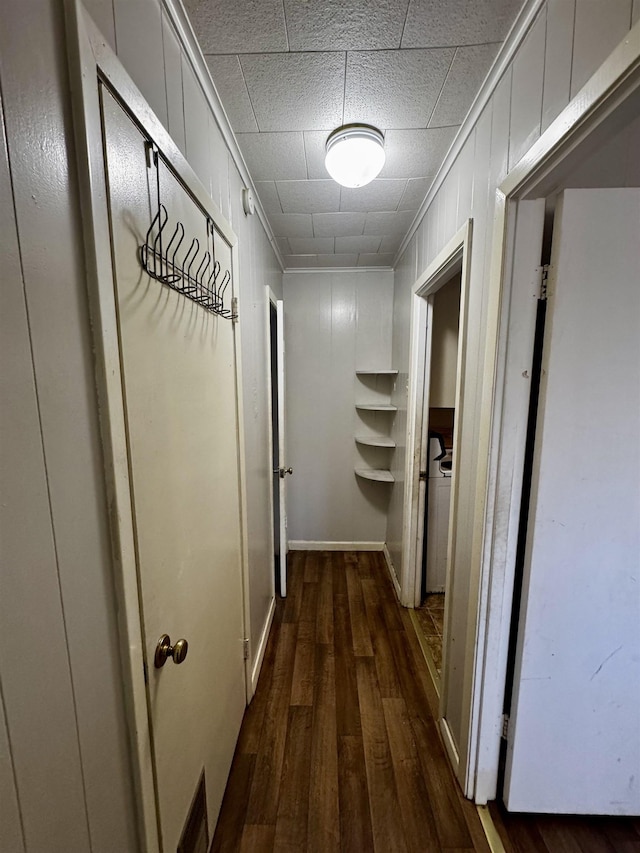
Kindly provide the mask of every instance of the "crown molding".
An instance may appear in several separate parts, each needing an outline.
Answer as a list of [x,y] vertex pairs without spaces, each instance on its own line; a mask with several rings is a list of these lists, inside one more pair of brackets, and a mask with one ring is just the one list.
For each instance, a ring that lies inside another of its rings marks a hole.
[[288,275],[302,273],[359,273],[386,272],[395,272],[392,266],[359,266],[357,267],[287,267],[283,269],[283,275]]
[[417,230],[480,117],[501,78],[509,66],[544,5],[547,0],[528,0],[518,14],[493,64],[479,90],[446,155],[426,196],[404,238],[394,259],[393,267],[396,268],[403,254]]
[[214,84],[203,54],[181,0],[161,0],[161,4],[175,30],[208,104],[221,132],[226,145],[246,187],[251,188],[254,199],[255,211],[264,229],[281,269],[284,271],[285,266],[270,225],[232,128]]

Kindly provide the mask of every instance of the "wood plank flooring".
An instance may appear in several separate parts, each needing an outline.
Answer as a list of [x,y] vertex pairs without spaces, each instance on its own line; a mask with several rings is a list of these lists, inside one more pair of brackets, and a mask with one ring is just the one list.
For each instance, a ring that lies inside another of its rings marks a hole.
[[[381,553],[291,552],[288,598],[278,602],[257,691],[244,719],[212,847],[218,853],[270,853],[274,851],[337,853],[418,853],[488,853],[489,849],[475,806],[463,798],[443,750],[436,727],[437,697],[407,611],[398,605]],[[489,810],[507,853],[640,853],[640,820],[509,814],[494,802]]]
[[246,713],[212,847],[212,851],[288,851],[320,853],[374,851],[381,853],[458,853],[489,850],[475,807],[463,798],[451,772],[437,732],[434,715],[437,699],[408,614],[399,607],[381,553],[291,552],[288,599],[279,600],[257,692]]

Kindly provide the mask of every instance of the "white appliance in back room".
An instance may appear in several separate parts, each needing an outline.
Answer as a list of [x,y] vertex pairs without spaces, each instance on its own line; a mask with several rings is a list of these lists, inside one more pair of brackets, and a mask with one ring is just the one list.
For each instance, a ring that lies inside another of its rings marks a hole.
[[452,468],[452,455],[446,448],[443,434],[430,430],[427,475],[427,501],[426,558],[426,593],[445,592],[446,571]]

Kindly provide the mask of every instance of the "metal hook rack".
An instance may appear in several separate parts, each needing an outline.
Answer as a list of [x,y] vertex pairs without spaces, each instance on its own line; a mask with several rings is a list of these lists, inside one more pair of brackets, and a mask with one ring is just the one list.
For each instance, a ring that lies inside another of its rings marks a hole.
[[[185,228],[181,221],[177,221],[168,243],[164,243],[169,233],[165,231],[170,216],[161,200],[157,149],[153,148],[153,158],[156,169],[157,199],[158,204],[157,211],[146,234],[144,243],[139,247],[140,263],[145,272],[152,278],[166,285],[202,306],[207,310],[227,319],[236,320],[237,316],[233,309],[234,301],[225,302],[231,278],[230,270],[225,270],[221,278],[222,267],[208,249],[201,254],[199,238],[193,237],[186,252],[182,254],[180,250],[185,239]],[[208,235],[213,235],[213,221],[203,213],[206,217]]]

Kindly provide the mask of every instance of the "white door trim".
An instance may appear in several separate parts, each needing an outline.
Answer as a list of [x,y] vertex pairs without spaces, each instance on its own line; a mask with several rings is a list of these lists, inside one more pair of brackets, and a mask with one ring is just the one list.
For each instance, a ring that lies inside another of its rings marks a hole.
[[520,443],[508,441],[507,432],[517,426],[523,442],[522,418],[528,416],[516,398],[512,407],[503,405],[507,397],[506,366],[511,290],[510,272],[514,251],[518,202],[523,199],[543,198],[562,184],[562,174],[578,157],[578,147],[596,140],[604,121],[620,106],[637,111],[640,98],[640,21],[515,167],[497,190],[492,250],[477,473],[476,518],[483,520],[476,527],[472,548],[470,618],[476,622],[469,634],[464,708],[470,735],[470,751],[475,757],[475,780],[468,794],[481,804],[496,796],[502,708],[505,686],[507,648],[512,604],[505,597],[513,585],[516,525],[500,524],[509,515],[512,493],[507,478],[498,476],[500,468],[514,468],[522,454]]
[[[142,849],[151,853],[159,849],[158,819],[152,755],[152,734],[149,722],[144,666],[144,657],[133,527],[133,510],[130,486],[113,277],[98,80],[102,80],[143,131],[161,150],[164,158],[208,215],[231,248],[234,277],[237,282],[237,241],[232,229],[101,35],[79,0],[65,0],[69,62],[82,217],[89,306],[94,330],[96,384],[99,402],[108,504],[111,514],[112,548],[126,708],[131,734],[132,770],[137,807],[139,832]],[[239,465],[244,604],[243,612],[246,620],[248,575],[246,513],[246,484],[244,478],[244,449],[242,441],[242,409],[240,404],[237,412],[240,443]],[[239,360],[236,365],[237,401],[241,400]],[[234,344],[238,355],[239,339]]]
[[[426,465],[425,453],[427,422],[425,411],[429,390],[428,368],[430,361],[433,295],[450,278],[456,267],[461,266],[461,289],[455,400],[456,415],[453,444],[453,458],[458,460],[460,453],[460,417],[464,395],[468,302],[472,230],[472,221],[468,220],[418,278],[412,287],[407,417],[405,487],[404,492],[404,519],[401,577],[401,601],[405,606],[414,607],[420,604],[421,584],[422,544],[425,483],[420,481],[420,469]],[[451,509],[449,526],[443,650],[442,683],[440,693],[440,728],[447,751],[457,777],[465,790],[473,770],[469,765],[469,753],[466,742],[456,748],[447,719],[447,639],[453,577],[456,568],[455,553],[455,534],[459,497],[459,477],[454,464],[451,489]]]

